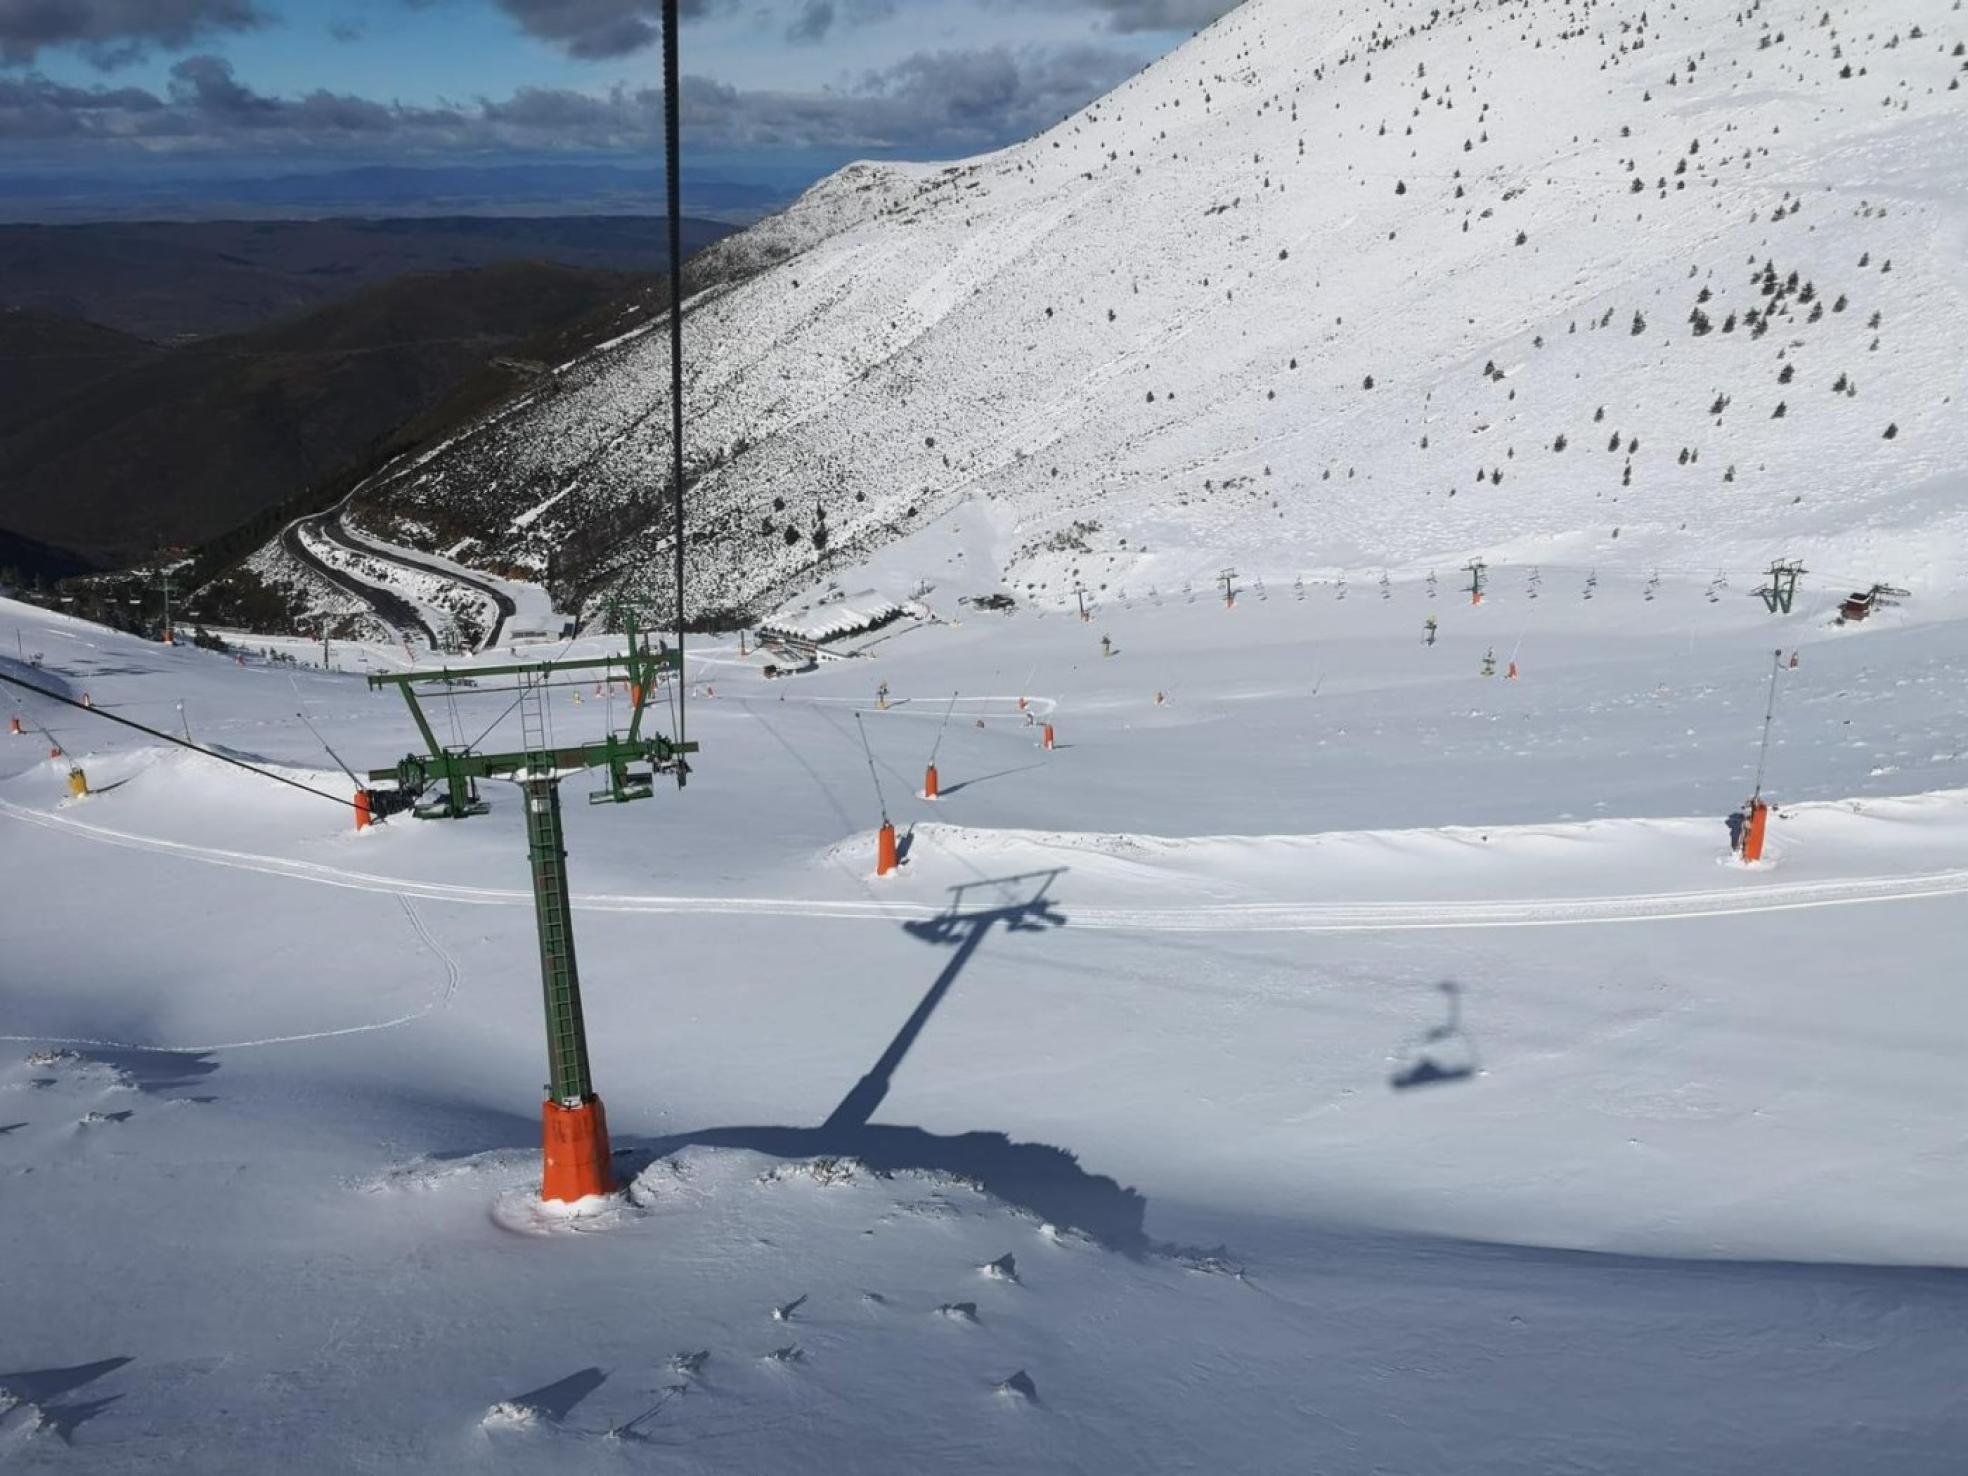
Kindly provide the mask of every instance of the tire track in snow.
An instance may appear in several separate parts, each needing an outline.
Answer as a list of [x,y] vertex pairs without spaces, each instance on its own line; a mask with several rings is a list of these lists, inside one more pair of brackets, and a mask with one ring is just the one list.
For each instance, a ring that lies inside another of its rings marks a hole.
[[[1968,895],[1968,868],[1920,873],[1627,895],[1430,902],[1338,903],[1229,903],[1168,907],[1072,907],[1067,917],[1074,928],[1142,932],[1260,932],[1359,933],[1657,922]],[[349,889],[470,905],[532,906],[531,892],[386,877],[327,865],[130,834],[0,800],[0,814],[98,842],[236,869]],[[698,896],[576,893],[571,901],[577,910],[636,914],[774,917],[893,923],[941,917],[945,909],[908,901]]]
[[325,1030],[209,1044],[164,1044],[131,1042],[92,1038],[36,1035],[0,1035],[0,1042],[79,1046],[173,1054],[203,1054],[228,1050],[316,1041],[377,1032],[405,1025],[445,1010],[453,1000],[461,980],[461,969],[453,956],[437,942],[407,896],[398,893],[397,899],[417,936],[443,966],[446,980],[440,993],[420,1009],[382,1021]]

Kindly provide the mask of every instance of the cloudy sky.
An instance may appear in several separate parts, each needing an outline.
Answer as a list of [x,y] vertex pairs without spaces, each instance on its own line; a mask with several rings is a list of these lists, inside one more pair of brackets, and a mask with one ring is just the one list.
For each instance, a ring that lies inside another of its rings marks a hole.
[[[507,156],[646,154],[661,124],[660,0],[0,0],[0,168],[72,168],[145,160],[161,165],[240,158],[314,165],[330,161],[483,162]],[[1058,120],[1230,8],[1233,0],[684,0],[684,110],[694,159],[832,159],[860,154],[947,157],[1002,145]]]

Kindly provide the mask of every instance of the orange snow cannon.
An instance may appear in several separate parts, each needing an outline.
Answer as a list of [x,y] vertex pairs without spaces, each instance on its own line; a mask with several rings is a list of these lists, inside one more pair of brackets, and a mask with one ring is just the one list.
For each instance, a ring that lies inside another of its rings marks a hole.
[[588,1197],[612,1193],[615,1187],[604,1107],[598,1096],[590,1095],[574,1107],[550,1100],[543,1104],[543,1144],[544,1170],[541,1196],[544,1201],[572,1203]]
[[1750,803],[1742,849],[1742,857],[1745,863],[1753,863],[1762,860],[1770,805],[1758,798]]

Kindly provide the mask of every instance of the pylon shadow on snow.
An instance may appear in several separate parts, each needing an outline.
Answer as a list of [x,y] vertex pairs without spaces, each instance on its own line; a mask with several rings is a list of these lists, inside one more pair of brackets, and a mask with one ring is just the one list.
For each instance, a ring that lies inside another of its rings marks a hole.
[[[933,983],[881,1054],[818,1127],[766,1126],[716,1128],[677,1135],[643,1145],[655,1159],[691,1145],[741,1148],[783,1158],[852,1157],[878,1172],[930,1170],[973,1180],[1000,1199],[1058,1226],[1080,1230],[1113,1249],[1137,1255],[1151,1248],[1145,1232],[1145,1198],[1135,1190],[1085,1170],[1071,1151],[1049,1144],[1013,1142],[1006,1133],[983,1131],[941,1136],[917,1127],[875,1124],[872,1120],[888,1095],[895,1073],[986,937],[998,926],[1011,933],[1044,934],[1068,923],[1048,894],[1061,869],[956,886],[949,911],[934,918],[907,922],[904,930],[921,942],[954,949]],[[968,897],[995,892],[1021,898],[989,905],[967,905]]]
[[0,1391],[39,1407],[41,1426],[52,1431],[66,1444],[72,1444],[75,1430],[123,1397],[117,1393],[98,1399],[61,1403],[54,1401],[123,1367],[134,1360],[128,1355],[76,1366],[0,1373]]
[[510,1398],[506,1403],[556,1423],[564,1421],[576,1407],[606,1381],[608,1375],[597,1367],[588,1367],[548,1385]]
[[997,779],[1044,767],[1044,764],[1034,763],[1001,770],[961,781],[941,787],[940,794],[946,798],[954,795],[965,789],[990,782]]

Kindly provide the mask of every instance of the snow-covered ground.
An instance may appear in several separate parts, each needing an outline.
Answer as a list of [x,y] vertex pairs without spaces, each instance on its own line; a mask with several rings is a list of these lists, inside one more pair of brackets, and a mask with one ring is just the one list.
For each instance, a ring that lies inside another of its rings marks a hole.
[[[771,682],[733,636],[692,642],[689,735],[705,745],[688,788],[633,807],[568,805],[569,851],[594,1064],[629,1193],[579,1218],[535,1204],[542,1025],[523,832],[513,792],[492,785],[490,816],[353,831],[348,809],[35,698],[0,705],[50,729],[100,792],[75,803],[40,734],[0,741],[0,1291],[0,1460],[26,1470],[1125,1471],[1955,1471],[1968,1431],[1958,1380],[1968,1349],[1968,1091],[1957,953],[1968,922],[1968,605],[1945,591],[1833,628],[1823,579],[1775,618],[1747,590],[1637,571],[1494,566],[1483,605],[1424,578],[1244,582],[1233,609],[1199,586],[1108,595],[1094,617],[958,607],[954,572],[978,565],[982,521],[958,518],[841,579],[902,594],[926,577],[939,615],[860,641],[866,656]],[[415,745],[402,703],[351,674],[288,670],[152,646],[18,605],[0,605],[0,669],[164,728],[185,704],[196,739],[339,796],[350,788],[297,711],[356,769],[387,766]],[[1779,652],[1770,860],[1736,864],[1722,819],[1752,787],[1773,653]],[[554,694],[555,737],[594,735],[625,707],[587,684]],[[490,691],[432,705],[442,737],[478,738],[511,699]],[[871,876],[883,804],[908,842],[898,875]],[[933,747],[944,798],[918,797]]]
[[[0,699],[27,731],[0,748],[0,1460],[48,1471],[1306,1472],[1958,1472],[1968,1441],[1968,1080],[1959,957],[1968,926],[1968,640],[1960,10],[1949,0],[1750,8],[1252,1],[1105,100],[1018,149],[951,167],[857,166],[713,253],[691,306],[692,612],[782,607],[825,625],[844,608],[907,601],[917,617],[835,643],[855,655],[776,680],[736,633],[690,643],[691,784],[635,806],[568,804],[568,847],[593,1062],[627,1192],[577,1215],[536,1203],[543,1028],[523,823],[509,788],[482,818],[354,831],[341,767],[386,769],[416,745],[404,706],[361,674],[402,668],[403,644],[336,645],[336,672],[160,647],[0,603],[0,672],[98,707]],[[631,333],[357,500],[368,526],[461,563],[368,571],[429,616],[466,569],[663,570],[666,335]],[[431,701],[441,742],[517,747],[507,691]],[[1773,677],[1768,857],[1741,865],[1724,822],[1756,785]],[[581,681],[553,693],[551,742],[625,721],[624,698]],[[1807,565],[1794,612],[1776,616],[1752,593],[1776,558]],[[106,713],[181,733],[318,795],[112,725]],[[1909,592],[1861,624],[1833,624],[1841,599],[1880,582]],[[872,876],[883,815],[902,830],[902,869]],[[289,570],[324,607],[347,596]]]

